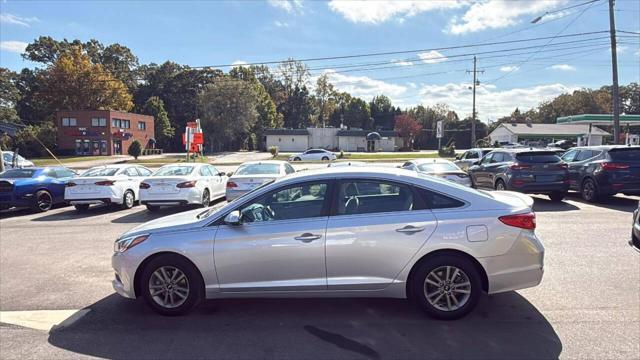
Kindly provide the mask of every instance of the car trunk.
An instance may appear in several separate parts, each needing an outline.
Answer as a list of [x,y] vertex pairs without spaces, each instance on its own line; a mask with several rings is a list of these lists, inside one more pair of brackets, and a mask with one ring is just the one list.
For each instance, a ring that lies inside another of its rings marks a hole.
[[271,174],[269,175],[234,175],[229,179],[228,183],[235,183],[237,186],[233,188],[235,190],[248,191],[253,189],[268,181],[274,180],[279,176]]
[[176,176],[168,176],[164,177],[153,177],[142,181],[150,186],[149,190],[148,188],[149,193],[176,193],[180,191],[180,188],[177,187],[177,184],[188,181],[190,181],[190,179],[186,177]]
[[615,184],[636,184],[640,185],[640,147],[629,147],[627,148],[614,148],[609,151],[609,156],[611,160],[608,165],[604,165],[604,169],[611,177],[611,182]]
[[477,190],[484,194],[496,200],[515,208],[525,207],[532,208],[534,203],[533,199],[529,196],[521,193],[510,191],[491,191]]
[[527,182],[542,183],[548,183],[561,182],[568,178],[568,172],[566,164],[553,152],[544,151],[532,152],[525,152],[516,154],[516,163],[511,167],[517,177]]

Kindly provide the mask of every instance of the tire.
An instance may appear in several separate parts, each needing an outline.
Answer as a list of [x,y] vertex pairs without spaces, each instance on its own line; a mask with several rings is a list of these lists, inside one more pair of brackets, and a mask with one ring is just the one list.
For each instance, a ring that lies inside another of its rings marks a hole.
[[555,202],[559,202],[563,200],[566,197],[567,193],[565,192],[553,192],[548,195],[551,201]]
[[132,190],[126,190],[123,196],[123,203],[121,204],[121,208],[124,209],[131,209],[135,204],[135,196]]
[[76,211],[81,212],[85,212],[89,209],[90,205],[88,204],[78,204],[74,206],[76,210]]
[[38,190],[35,195],[35,203],[32,207],[33,210],[37,212],[45,212],[49,210],[53,207],[53,199],[50,193],[46,190]]
[[292,160],[295,161],[301,161],[301,158],[300,157],[296,157]]
[[154,258],[146,264],[142,272],[140,283],[140,291],[145,302],[149,307],[161,315],[174,316],[182,315],[187,313],[202,300],[204,287],[202,277],[196,268],[187,260],[181,256],[170,254],[164,254]]
[[203,193],[202,200],[202,207],[206,208],[209,207],[211,202],[210,193],[208,189],[205,189]]
[[[466,315],[476,307],[482,293],[481,276],[475,266],[470,261],[463,257],[454,255],[439,255],[421,263],[412,275],[410,292],[411,300],[431,317],[444,320],[451,320],[458,319]],[[457,293],[446,281],[446,274],[449,269],[449,279],[455,284],[468,284],[464,286],[459,285],[454,289],[460,289]],[[458,305],[455,304],[454,298],[458,301]],[[440,283],[434,275],[440,278]],[[426,281],[429,276],[429,282]]]
[[600,195],[598,189],[597,185],[594,180],[588,178],[583,181],[580,192],[582,197],[585,201],[594,202],[598,201]]
[[324,161],[329,161],[329,158],[325,156],[324,157],[323,156],[321,160]]
[[494,189],[499,191],[506,190],[507,190],[507,187],[503,180],[499,179],[495,182]]
[[158,211],[160,207],[155,205],[146,205],[147,210],[151,212],[155,212]]

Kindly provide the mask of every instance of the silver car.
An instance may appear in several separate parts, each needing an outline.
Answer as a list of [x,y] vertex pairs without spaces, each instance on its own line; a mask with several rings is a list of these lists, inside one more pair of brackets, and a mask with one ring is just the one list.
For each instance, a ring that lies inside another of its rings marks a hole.
[[255,188],[265,182],[274,180],[295,172],[294,168],[286,161],[269,160],[267,161],[260,161],[246,162],[240,165],[227,181],[226,186],[226,200],[231,201],[242,196]]
[[450,161],[445,159],[415,159],[405,162],[402,166],[402,168],[419,172],[423,174],[435,176],[458,183],[458,184],[471,187],[472,185],[469,175],[460,169],[457,165]]
[[459,318],[472,311],[483,293],[491,294],[536,286],[542,280],[544,248],[535,233],[535,218],[530,197],[519,193],[478,191],[445,180],[397,168],[342,167],[300,172],[265,184],[238,200],[216,208],[183,212],[143,224],[122,235],[115,243],[112,265],[115,270],[114,289],[126,298],[143,298],[150,307],[162,315],[184,314],[203,299],[255,297],[372,297],[411,298],[431,316],[443,319]]

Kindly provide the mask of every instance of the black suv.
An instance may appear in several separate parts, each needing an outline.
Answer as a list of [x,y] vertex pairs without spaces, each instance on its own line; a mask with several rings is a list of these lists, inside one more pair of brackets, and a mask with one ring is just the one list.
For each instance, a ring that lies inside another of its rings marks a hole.
[[500,149],[494,150],[486,155],[477,163],[469,168],[469,173],[474,187],[481,188],[490,188],[498,190],[510,190],[525,193],[546,194],[554,201],[561,201],[567,193],[569,185],[569,175],[567,166],[554,151],[516,148],[517,149]]
[[577,147],[572,149],[563,155],[562,159],[569,165],[571,190],[579,191],[584,199],[590,202],[594,202],[604,197],[622,193],[628,195],[640,195],[640,146],[620,146],[611,145],[607,146]]

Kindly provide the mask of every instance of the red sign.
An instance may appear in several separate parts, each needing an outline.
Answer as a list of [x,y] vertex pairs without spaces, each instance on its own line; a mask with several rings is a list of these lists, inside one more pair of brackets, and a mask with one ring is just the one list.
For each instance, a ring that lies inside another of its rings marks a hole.
[[204,140],[203,133],[194,133],[193,136],[193,144],[204,144]]

